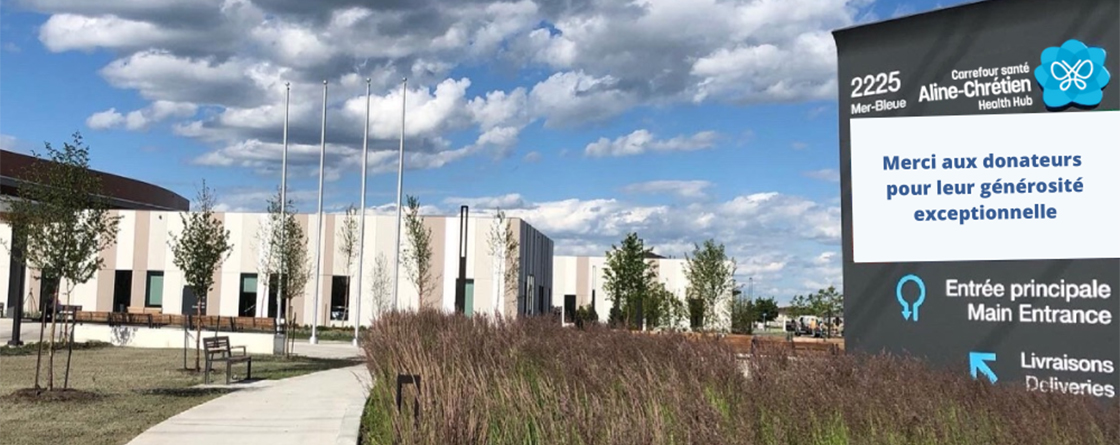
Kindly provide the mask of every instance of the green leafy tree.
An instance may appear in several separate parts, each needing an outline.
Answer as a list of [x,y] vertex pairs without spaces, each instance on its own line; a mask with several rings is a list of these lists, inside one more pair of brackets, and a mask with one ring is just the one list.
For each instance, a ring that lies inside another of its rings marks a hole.
[[659,283],[657,293],[659,296],[659,321],[656,325],[666,329],[675,330],[680,329],[684,323],[688,318],[688,312],[685,302],[675,294],[667,289],[663,283]]
[[753,333],[753,323],[757,317],[755,303],[749,300],[736,298],[731,302],[731,333],[738,334],[748,335]]
[[810,304],[809,298],[804,295],[796,295],[791,300],[789,308],[791,317],[798,317],[810,315],[814,315],[814,311]]
[[404,215],[408,242],[403,255],[407,276],[417,290],[419,303],[424,302],[435,290],[439,277],[432,259],[432,235],[431,228],[423,225],[423,218],[420,214],[420,204],[418,198],[410,195],[407,198],[407,208]]
[[[65,287],[66,306],[71,305],[72,291],[77,285],[88,282],[105,264],[99,253],[116,242],[120,217],[110,215],[109,208],[99,177],[89,169],[89,147],[85,145],[79,132],[72,134],[72,143],[64,143],[62,150],[45,143],[45,157],[38,152],[32,152],[37,161],[30,165],[17,189],[18,199],[7,199],[8,210],[3,218],[13,227],[13,250],[23,251],[20,258],[27,267],[38,272],[41,283],[56,283],[48,308],[51,314],[47,384],[49,390],[54,390],[54,364],[59,288]],[[68,341],[64,387],[68,387],[72,341]],[[40,340],[36,368],[35,387],[40,388],[39,374],[43,342]],[[43,315],[40,319],[42,335],[47,317]],[[72,333],[72,324],[67,331]]]
[[577,308],[576,313],[574,317],[577,328],[584,328],[591,325],[597,324],[599,321],[599,316],[595,309],[592,305],[588,304]]
[[830,286],[826,289],[821,289],[810,298],[810,306],[813,308],[815,315],[825,319],[831,336],[834,326],[833,319],[843,313],[843,295],[834,286]]
[[806,295],[796,295],[791,302],[791,315],[795,317],[806,316],[815,316],[826,320],[830,329],[834,327],[832,322],[834,317],[842,316],[843,310],[843,295],[833,285],[826,289],[821,289],[814,293]]
[[[206,304],[209,291],[213,288],[217,269],[231,253],[233,246],[230,241],[230,232],[214,214],[215,196],[212,190],[207,187],[204,180],[192,211],[179,214],[183,224],[183,231],[178,235],[171,233],[169,243],[173,253],[173,264],[183,272],[186,285],[196,297],[196,314],[201,317]],[[200,320],[196,325],[195,370],[200,370],[200,352],[202,324]]]
[[622,323],[631,328],[640,328],[644,317],[644,305],[653,288],[657,276],[647,259],[653,249],[644,247],[644,242],[634,233],[629,233],[619,246],[612,245],[612,249],[606,253],[606,267],[604,271],[604,283],[603,287],[612,303],[612,323]]
[[728,314],[732,292],[736,287],[734,276],[737,267],[734,259],[727,256],[723,244],[717,244],[713,239],[708,239],[701,245],[695,245],[692,255],[686,256],[686,264],[685,273],[689,283],[687,297],[690,301],[692,317],[695,321],[697,310],[702,311],[702,329],[713,330],[723,317]]
[[777,318],[779,309],[777,302],[772,296],[768,298],[758,298],[753,303],[755,312],[757,316],[756,320],[765,323],[773,321]]

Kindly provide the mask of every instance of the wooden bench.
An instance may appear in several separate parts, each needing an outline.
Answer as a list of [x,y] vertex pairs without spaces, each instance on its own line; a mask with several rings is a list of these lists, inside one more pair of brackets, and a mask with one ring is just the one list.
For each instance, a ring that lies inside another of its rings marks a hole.
[[[231,380],[232,366],[237,363],[247,363],[248,367],[247,372],[246,379],[251,378],[251,365],[252,357],[247,354],[244,346],[231,346],[227,336],[218,336],[216,337],[208,337],[203,339],[205,354],[205,363],[204,380],[206,384],[210,382],[210,372],[213,368],[214,362],[224,362],[226,366],[226,384],[228,385]],[[231,350],[240,349],[240,354],[233,354]]]

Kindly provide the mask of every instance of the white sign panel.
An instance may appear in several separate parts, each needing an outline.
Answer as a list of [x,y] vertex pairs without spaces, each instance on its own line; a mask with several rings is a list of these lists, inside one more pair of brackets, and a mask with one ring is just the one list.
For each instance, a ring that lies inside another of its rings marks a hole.
[[854,263],[1115,258],[1120,255],[1120,111],[1086,113],[1022,114],[871,118],[851,119],[852,240]]

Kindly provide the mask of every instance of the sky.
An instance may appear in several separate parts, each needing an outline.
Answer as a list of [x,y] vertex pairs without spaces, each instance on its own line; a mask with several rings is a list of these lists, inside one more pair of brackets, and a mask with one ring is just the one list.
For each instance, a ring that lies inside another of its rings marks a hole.
[[203,180],[216,191],[221,211],[261,211],[280,184],[285,97],[288,93],[288,188],[300,212],[317,211],[324,80],[327,84],[323,210],[338,211],[359,202],[367,78],[371,88],[367,206],[382,211],[393,210],[404,85],[404,194],[417,196],[428,214],[456,215],[461,204],[479,213],[497,208],[524,219],[554,240],[557,255],[600,255],[634,231],[659,255],[682,257],[708,238],[722,244],[737,263],[737,279],[752,296],[772,296],[781,301],[831,285],[842,289],[836,53],[832,30],[964,3],[960,1],[786,0],[375,0],[0,0],[0,147],[26,153],[69,141],[74,131],[83,134],[95,169],[144,180],[193,199]]

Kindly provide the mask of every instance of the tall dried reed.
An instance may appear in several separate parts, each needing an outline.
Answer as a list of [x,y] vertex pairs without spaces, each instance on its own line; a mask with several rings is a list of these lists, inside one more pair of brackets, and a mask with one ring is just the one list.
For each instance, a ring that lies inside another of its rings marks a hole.
[[[1120,408],[1089,399],[1029,392],[1009,385],[992,386],[903,357],[853,355],[818,357],[765,356],[743,362],[721,341],[669,334],[641,335],[595,327],[579,330],[536,319],[514,321],[473,318],[424,311],[409,314],[395,313],[382,317],[362,338],[374,384],[362,423],[364,443],[499,444],[1069,444],[1120,443]],[[420,375],[421,391],[405,386],[403,410],[397,409],[397,375]],[[414,419],[411,400],[418,396],[420,416]]]

